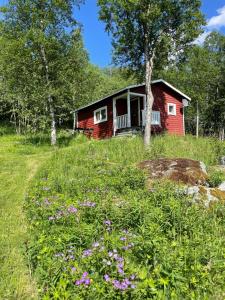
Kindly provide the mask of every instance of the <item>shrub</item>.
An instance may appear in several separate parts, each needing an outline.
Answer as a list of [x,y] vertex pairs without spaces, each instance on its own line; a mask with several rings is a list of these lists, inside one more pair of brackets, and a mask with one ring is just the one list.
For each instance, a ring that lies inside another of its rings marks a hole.
[[214,170],[209,173],[209,175],[208,182],[210,187],[218,187],[224,180],[225,182],[225,174],[223,171],[215,170]]

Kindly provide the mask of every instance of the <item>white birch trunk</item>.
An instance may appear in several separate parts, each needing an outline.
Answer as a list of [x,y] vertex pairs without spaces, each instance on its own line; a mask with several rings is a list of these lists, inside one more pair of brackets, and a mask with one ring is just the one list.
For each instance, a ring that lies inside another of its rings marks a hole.
[[196,120],[196,136],[198,139],[199,135],[199,105],[197,100],[197,105]]
[[[53,99],[51,94],[49,92],[48,99],[49,107],[51,122],[51,144],[52,146],[56,145],[57,137],[56,131],[56,127],[55,112],[53,104]],[[48,87],[50,86],[49,73],[48,61],[47,60],[45,50],[43,45],[41,45],[41,53],[45,69],[45,71],[46,83]]]
[[151,58],[150,59],[147,53],[146,56],[146,100],[146,119],[145,126],[144,139],[144,143],[145,147],[148,147],[150,145],[151,137],[151,122],[152,108],[154,100],[153,94],[152,92],[151,83],[153,67],[153,57]]

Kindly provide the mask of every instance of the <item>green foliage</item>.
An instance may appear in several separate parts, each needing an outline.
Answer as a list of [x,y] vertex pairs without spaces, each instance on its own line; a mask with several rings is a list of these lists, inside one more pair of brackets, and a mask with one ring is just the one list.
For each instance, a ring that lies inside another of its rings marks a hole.
[[[213,148],[213,140],[205,139],[162,137],[154,139],[152,152],[143,152],[142,139],[113,139],[105,141],[86,141],[80,136],[71,142],[71,147],[56,151],[49,162],[39,172],[31,187],[26,199],[26,210],[30,226],[30,236],[28,248],[29,260],[39,284],[42,299],[178,299],[199,299],[222,298],[225,276],[223,265],[224,257],[224,205],[216,204],[210,211],[199,205],[190,205],[189,200],[170,183],[156,183],[151,192],[145,188],[145,174],[136,168],[136,163],[145,158],[153,158],[160,148],[161,156],[187,156],[204,160],[208,163],[213,163],[217,159],[218,151],[213,157],[208,155]],[[201,144],[204,150],[195,157]]]
[[225,72],[224,66],[225,56],[225,38],[223,34],[212,32],[207,38],[203,46],[194,45],[189,51],[186,51],[184,60],[180,62],[173,61],[167,69],[156,70],[154,77],[162,77],[178,87],[191,97],[191,101],[189,107],[185,109],[185,118],[188,131],[195,134],[197,108],[199,109],[200,119],[200,134],[219,136],[224,127],[225,118],[225,114],[224,110],[225,106],[224,102],[225,94],[224,84]]
[[211,170],[213,171],[209,172],[209,177],[208,182],[211,188],[212,187],[218,187],[224,180],[225,182],[225,173],[223,171],[215,170]]
[[[162,1],[153,0],[149,1],[139,0],[128,0],[117,1],[99,0],[98,4],[100,8],[99,17],[106,23],[106,31],[111,32],[113,39],[115,61],[120,64],[130,65],[132,70],[136,70],[139,74],[143,69],[144,65],[152,59],[157,62],[161,61],[162,66],[162,58],[167,58],[179,48],[179,51],[195,39],[201,31],[200,27],[204,24],[204,19],[202,14],[199,9],[201,4],[199,0],[191,1],[170,1],[166,0]],[[144,73],[147,71],[144,67]]]

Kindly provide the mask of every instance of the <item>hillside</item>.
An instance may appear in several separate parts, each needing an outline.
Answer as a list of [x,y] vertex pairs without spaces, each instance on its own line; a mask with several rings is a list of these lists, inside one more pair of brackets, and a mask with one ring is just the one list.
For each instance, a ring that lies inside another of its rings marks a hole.
[[26,209],[30,232],[28,255],[34,276],[40,289],[40,296],[44,299],[223,299],[225,274],[224,265],[224,203],[215,203],[209,210],[203,205],[190,205],[187,196],[177,190],[173,183],[165,182],[156,182],[150,192],[145,185],[146,174],[136,167],[137,163],[145,159],[163,157],[180,157],[201,160],[209,167],[216,164],[219,158],[224,152],[224,144],[215,140],[201,138],[197,140],[193,137],[178,138],[174,137],[156,137],[150,152],[145,152],[141,139],[114,139],[103,141],[88,141],[80,136],[70,142],[69,147],[55,151],[51,159],[43,165],[33,181],[26,199]]

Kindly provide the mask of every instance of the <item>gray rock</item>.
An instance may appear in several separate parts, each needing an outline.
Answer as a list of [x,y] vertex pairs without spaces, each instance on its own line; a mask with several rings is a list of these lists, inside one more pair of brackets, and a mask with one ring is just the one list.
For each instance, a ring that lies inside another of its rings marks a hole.
[[222,182],[218,188],[219,190],[224,191],[225,191],[225,182]]
[[195,195],[199,193],[199,187],[197,186],[191,186],[193,187],[188,187],[187,190],[187,195]]
[[225,156],[222,156],[220,159],[220,164],[223,166],[225,166]]

